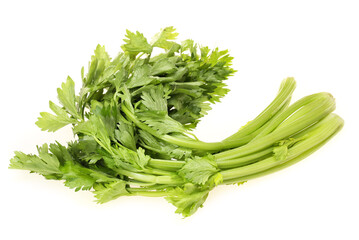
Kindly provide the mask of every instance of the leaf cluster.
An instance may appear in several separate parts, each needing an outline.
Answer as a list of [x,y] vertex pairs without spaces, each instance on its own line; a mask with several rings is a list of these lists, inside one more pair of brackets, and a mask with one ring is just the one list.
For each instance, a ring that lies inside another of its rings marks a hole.
[[[199,157],[193,156],[193,149],[164,140],[169,136],[181,140],[190,140],[191,131],[210,108],[210,104],[217,102],[228,92],[224,81],[235,72],[231,67],[232,58],[227,51],[214,50],[195,44],[193,40],[186,40],[180,43],[175,41],[178,35],[172,26],[163,29],[149,41],[142,33],[127,31],[121,51],[113,60],[106,51],[104,46],[98,45],[89,63],[87,74],[84,67],[81,71],[82,85],[80,92],[76,95],[74,82],[69,76],[57,91],[60,106],[50,101],[49,106],[53,113],[42,112],[36,124],[44,131],[54,132],[63,127],[70,124],[77,139],[66,147],[59,144],[46,144],[38,148],[38,155],[34,155],[17,152],[11,161],[10,168],[27,170],[38,173],[49,179],[64,180],[65,185],[76,190],[92,190],[100,204],[124,195],[130,195],[132,187],[142,187],[146,191],[151,192],[161,184],[162,191],[168,191],[170,196],[174,197],[174,192],[181,194],[173,182],[183,182],[188,180],[199,185],[205,185],[211,175],[219,170]],[[149,166],[149,161],[154,158],[187,161],[186,165],[178,174]],[[199,207],[202,200],[194,197],[196,203],[191,212],[192,213]],[[159,54],[153,55],[154,49],[161,49]],[[207,169],[201,170],[201,165]],[[190,194],[186,198],[193,198]]]

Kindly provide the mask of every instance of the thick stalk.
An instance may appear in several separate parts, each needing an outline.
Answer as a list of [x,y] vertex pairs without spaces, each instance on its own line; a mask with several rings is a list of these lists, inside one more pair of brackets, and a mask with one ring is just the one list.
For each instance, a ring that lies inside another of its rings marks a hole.
[[[220,169],[226,169],[230,168],[237,167],[253,163],[261,160],[266,156],[267,156],[273,152],[273,148],[271,147],[269,148],[256,153],[251,154],[241,158],[231,159],[232,160],[217,161],[217,164]],[[169,171],[175,172],[182,168],[185,163],[185,161],[175,160],[153,159],[151,159],[148,163],[149,166],[153,168]]]
[[324,94],[319,98],[311,103],[304,106],[295,113],[290,116],[287,120],[292,122],[283,128],[275,130],[267,135],[260,138],[243,146],[233,149],[222,152],[214,155],[216,160],[219,161],[237,158],[245,156],[258,151],[262,150],[271,146],[275,143],[280,140],[285,139],[299,132],[308,127],[327,116],[329,114],[335,109],[335,102],[331,95]]
[[[280,169],[284,166],[289,165],[291,160],[298,161],[302,159],[301,155],[306,156],[305,154],[306,152],[311,153],[310,149],[316,150],[341,129],[344,123],[342,119],[338,116],[334,114],[331,114],[320,122],[320,126],[314,129],[314,130],[307,134],[307,138],[297,143],[292,147],[288,151],[287,157],[281,160],[279,160],[274,156],[268,158],[264,160],[242,167],[225,170],[221,171],[223,178],[225,183],[231,182],[230,179],[236,179],[236,183],[242,181],[237,179],[243,179],[247,176],[253,175],[256,176],[256,175],[273,168]],[[287,164],[281,167],[279,167],[283,164]]]
[[287,110],[282,112],[274,117],[268,125],[264,128],[262,130],[256,137],[251,140],[254,141],[270,133],[280,125],[290,116],[299,109],[308,104],[328,94],[329,93],[317,93],[302,98],[290,106],[289,106]]
[[220,169],[225,169],[237,167],[247,165],[264,159],[262,158],[268,157],[268,155],[273,153],[273,147],[269,147],[269,148],[263,150],[246,156],[233,159],[225,160],[219,160],[218,159],[217,164]]
[[[220,169],[225,169],[243,166],[246,165],[263,160],[264,157],[266,157],[273,152],[273,147],[270,147],[263,150],[251,154],[246,156],[232,159],[221,159],[217,160],[217,164]],[[149,166],[160,169],[172,171],[176,171],[180,169],[184,165],[184,161],[165,160],[159,159],[150,159]],[[320,93],[318,94],[314,94],[304,98],[292,105],[293,107],[289,108],[288,112],[275,119],[280,122],[285,119],[290,115],[296,110],[304,105],[309,103],[321,96],[325,93]],[[319,124],[315,124],[315,125],[291,137],[300,138],[309,132],[319,127]],[[268,125],[268,128],[262,131],[268,130],[272,131],[271,126]],[[272,125],[278,125],[274,124]]]
[[[317,100],[328,97],[328,93],[318,93],[303,98],[299,100],[293,104],[287,109],[280,112],[277,116],[273,118],[262,127],[260,128],[261,132],[254,139],[256,140],[260,137],[264,136],[271,132],[286,119],[299,109],[304,106]],[[273,152],[273,148],[271,147],[258,152],[242,157],[231,159],[217,159],[217,164],[220,169],[226,169],[245,165],[256,162],[260,160],[264,157]],[[150,159],[149,166],[160,169],[172,171],[176,171],[180,169],[184,165],[184,161],[165,160],[159,159]],[[304,111],[312,110],[312,108],[307,108]],[[303,111],[298,114],[305,114]],[[250,135],[246,137],[251,137],[252,133]]]
[[249,175],[243,176],[237,178],[229,179],[224,180],[222,184],[231,184],[238,183],[246,181],[271,174],[293,165],[304,159],[316,151],[323,146],[333,137],[339,132],[341,128],[338,128],[337,131],[325,140],[321,142],[312,148],[298,156],[284,163],[274,167],[268,169],[264,171]]

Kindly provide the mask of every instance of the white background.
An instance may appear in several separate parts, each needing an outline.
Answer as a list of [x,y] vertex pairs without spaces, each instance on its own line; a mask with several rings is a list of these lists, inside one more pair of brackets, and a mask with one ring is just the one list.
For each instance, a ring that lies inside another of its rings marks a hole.
[[[359,199],[358,195],[359,173],[358,141],[359,21],[358,1],[186,1],[0,1],[0,31],[1,126],[0,208],[1,224],[0,239],[6,239],[200,239],[359,239]],[[221,140],[257,115],[274,97],[283,78],[294,75],[298,86],[293,99],[317,92],[326,91],[332,93],[337,100],[337,113],[345,119],[346,124],[342,132],[318,152],[301,162],[281,172],[249,182],[241,186],[220,186],[212,192],[202,208],[194,216],[185,219],[174,213],[175,208],[162,198],[125,197],[103,205],[94,204],[91,192],[75,192],[63,186],[62,182],[46,181],[43,177],[23,171],[7,170],[9,162],[15,149],[34,154],[36,145],[57,140],[63,143],[72,139],[71,128],[66,128],[55,133],[41,132],[34,123],[40,111],[48,111],[48,100],[56,100],[56,90],[69,74],[80,88],[80,68],[87,64],[98,42],[105,46],[112,57],[120,50],[126,29],[138,30],[150,37],[165,26],[175,26],[180,34],[179,39],[191,38],[204,45],[229,49],[235,58],[233,67],[239,71],[228,82],[231,92],[203,120],[195,132],[201,139],[207,141]]]

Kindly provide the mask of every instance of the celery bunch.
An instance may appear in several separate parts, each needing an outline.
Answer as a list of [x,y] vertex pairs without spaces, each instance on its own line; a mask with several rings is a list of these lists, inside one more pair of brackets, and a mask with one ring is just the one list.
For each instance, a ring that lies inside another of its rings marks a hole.
[[[210,104],[217,102],[229,91],[226,87],[225,80],[235,72],[231,66],[232,59],[227,50],[222,51],[218,49],[211,50],[207,47],[202,47],[189,40],[178,43],[174,41],[178,35],[171,26],[162,30],[150,42],[140,33],[127,31],[125,43],[117,57],[111,59],[103,46],[98,45],[90,61],[87,74],[82,70],[82,87],[79,93],[75,95],[74,82],[70,77],[57,90],[60,106],[50,101],[50,107],[53,113],[42,112],[36,124],[43,130],[53,132],[71,123],[76,139],[65,146],[58,143],[45,144],[38,148],[38,155],[26,154],[16,151],[9,168],[28,170],[42,175],[48,179],[64,180],[65,185],[76,190],[92,190],[98,203],[104,203],[122,196],[161,196],[177,207],[177,212],[186,217],[192,215],[203,204],[211,190],[218,185],[239,183],[274,172],[289,166],[303,159],[319,148],[335,135],[343,127],[343,120],[333,113],[335,106],[334,98],[328,93],[318,93],[303,98],[292,104],[289,103],[296,84],[293,78],[288,78],[283,81],[276,97],[264,111],[237,132],[220,142],[209,143],[198,140],[192,132],[200,120],[210,109]],[[163,52],[155,56],[152,55],[154,48],[160,48]]]

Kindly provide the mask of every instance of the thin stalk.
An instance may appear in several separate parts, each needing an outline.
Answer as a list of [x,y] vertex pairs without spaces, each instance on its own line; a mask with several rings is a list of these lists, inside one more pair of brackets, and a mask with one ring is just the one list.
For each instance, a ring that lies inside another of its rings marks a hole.
[[[149,190],[147,191],[161,190],[168,189],[174,187],[178,186],[177,185],[173,185],[159,184],[154,184],[152,185],[144,188],[140,188],[142,189]],[[132,185],[133,184],[128,185],[132,188],[133,188]]]
[[187,139],[180,138],[169,135],[163,135],[159,138],[167,142],[183,147],[194,149],[210,151],[219,151],[221,150],[233,148],[239,146],[237,145],[241,145],[241,141],[232,141],[227,143],[221,142],[209,142],[209,143],[197,140]]
[[219,168],[221,169],[225,169],[237,167],[247,165],[261,160],[268,155],[273,153],[273,147],[271,147],[260,151],[243,157],[227,160],[218,160],[216,161]]
[[137,187],[141,187],[141,188],[145,187],[148,188],[153,186],[157,184],[145,182],[142,182],[134,180],[127,180],[126,182],[129,186],[133,187],[133,186]]
[[121,109],[130,120],[137,126],[143,130],[148,132],[154,136],[160,138],[161,135],[156,132],[156,131],[140,121],[136,117],[123,103]]
[[290,99],[292,94],[295,89],[296,85],[294,78],[286,78],[281,84],[279,92],[274,100],[268,105],[266,109],[261,112],[257,117],[246,125],[241,128],[238,132],[223,140],[223,142],[232,141],[245,136],[253,132],[264,124],[276,114],[282,107],[288,99]]
[[167,184],[174,185],[183,183],[183,180],[179,177],[177,175],[169,176],[158,176],[147,174],[137,173],[125,170],[126,169],[116,169],[116,172],[122,175],[124,175],[138,181],[147,182],[157,184]]
[[170,172],[165,170],[154,168],[147,168],[143,170],[146,172],[144,173],[148,174],[157,175],[172,176],[173,174],[173,172]]
[[185,163],[185,161],[175,160],[170,160],[154,159],[150,159],[150,160],[148,163],[149,166],[154,168],[171,171],[176,171],[180,169]]
[[145,190],[141,188],[128,188],[127,190],[131,196],[138,196],[155,197],[162,197],[167,196],[167,192],[164,190]]
[[[271,124],[274,119],[274,117],[281,113],[285,111],[290,103],[291,98],[290,98],[286,100],[286,101],[281,108],[281,109],[276,112],[270,120],[269,120],[262,126],[253,132],[247,135],[240,137],[236,137],[236,139],[233,138],[232,140],[228,138],[222,141],[223,142],[227,143],[232,142],[234,142],[238,145],[235,147],[239,147],[250,142],[251,141],[255,138],[256,138],[258,134],[259,134],[270,124]],[[246,126],[246,125],[242,127],[245,128]],[[222,149],[225,150],[227,149]]]
[[125,114],[136,126],[158,138],[167,142],[183,147],[194,149],[210,151],[218,151],[232,148],[237,147],[242,144],[241,139],[233,141],[227,142],[214,142],[208,143],[201,141],[192,139],[188,139],[180,138],[165,134],[166,135],[161,135],[156,131],[145,124],[138,120],[134,114],[123,105],[122,106],[122,110]]

